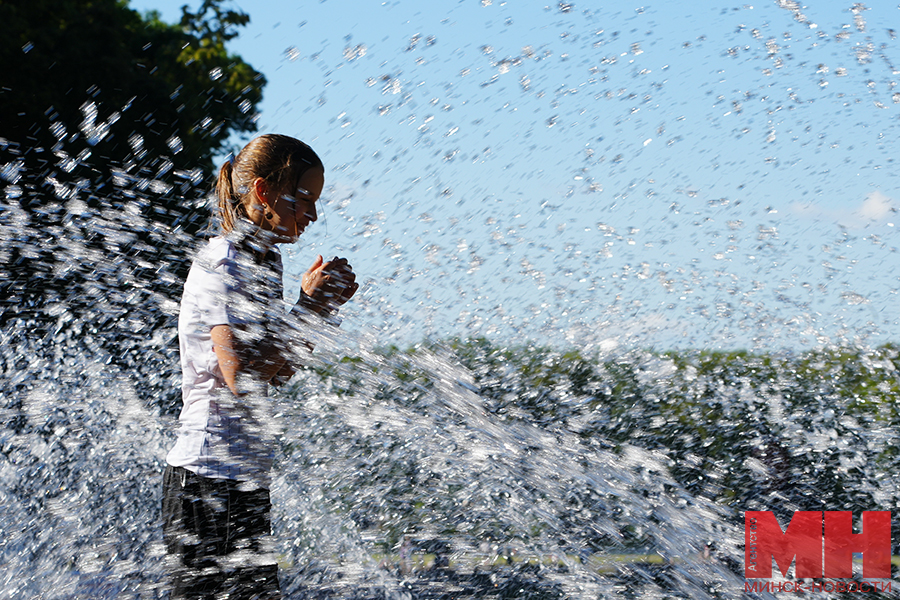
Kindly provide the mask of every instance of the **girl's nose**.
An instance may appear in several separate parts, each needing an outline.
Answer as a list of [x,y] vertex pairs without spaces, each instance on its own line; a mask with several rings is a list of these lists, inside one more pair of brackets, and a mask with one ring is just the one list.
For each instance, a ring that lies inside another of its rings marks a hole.
[[317,222],[317,216],[316,203],[312,202],[308,204],[308,208],[306,214],[311,222]]

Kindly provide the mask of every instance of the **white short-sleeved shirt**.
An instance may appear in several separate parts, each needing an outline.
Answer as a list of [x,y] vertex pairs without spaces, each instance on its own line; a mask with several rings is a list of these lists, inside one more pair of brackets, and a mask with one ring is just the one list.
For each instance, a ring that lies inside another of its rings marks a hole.
[[185,283],[178,324],[182,372],[183,405],[176,444],[166,457],[169,465],[183,467],[204,477],[245,481],[247,489],[268,488],[273,452],[273,433],[264,381],[241,380],[241,384],[248,393],[238,398],[228,388],[220,370],[211,337],[211,329],[217,325],[231,325],[237,338],[251,348],[270,335],[270,311],[280,310],[282,303],[282,266],[280,254],[271,250],[261,264],[257,264],[241,235],[233,233],[211,239],[194,260]]

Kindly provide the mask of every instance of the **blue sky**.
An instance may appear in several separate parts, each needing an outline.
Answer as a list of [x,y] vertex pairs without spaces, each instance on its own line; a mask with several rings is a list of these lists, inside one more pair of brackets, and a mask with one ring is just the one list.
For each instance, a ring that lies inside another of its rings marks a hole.
[[[581,2],[544,4],[493,0],[372,2],[325,0],[317,3],[269,2],[237,4],[252,21],[230,48],[268,76],[259,128],[298,136],[313,145],[327,164],[324,217],[288,255],[290,289],[315,253],[347,255],[365,284],[344,326],[402,345],[424,338],[475,335],[604,349],[615,347],[798,348],[845,342],[877,343],[900,340],[897,187],[895,167],[900,111],[900,58],[893,30],[900,30],[898,6],[824,2],[802,8],[790,2],[619,3],[612,9]],[[177,20],[183,0],[131,2],[136,10],[158,9],[167,22]]]

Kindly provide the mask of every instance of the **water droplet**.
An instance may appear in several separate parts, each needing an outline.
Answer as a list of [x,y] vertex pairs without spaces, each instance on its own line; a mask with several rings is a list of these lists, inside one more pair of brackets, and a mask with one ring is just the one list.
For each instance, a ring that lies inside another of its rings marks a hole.
[[181,139],[177,136],[172,136],[167,140],[167,144],[170,149],[176,154],[177,154],[183,150],[183,144]]
[[172,186],[163,181],[154,179],[149,184],[149,189],[153,192],[157,194],[167,194],[173,189]]
[[841,293],[841,298],[843,298],[848,304],[852,305],[869,304],[869,299],[862,295],[852,291],[846,291]]
[[394,78],[387,79],[382,88],[382,94],[390,94],[394,95],[398,94],[402,92],[402,86],[399,80]]
[[367,47],[363,44],[359,44],[353,47],[346,47],[343,52],[344,59],[351,62],[360,58],[366,55],[367,51]]
[[56,122],[51,125],[51,131],[56,138],[60,140],[64,138],[67,134],[67,130],[64,124],[60,122]]

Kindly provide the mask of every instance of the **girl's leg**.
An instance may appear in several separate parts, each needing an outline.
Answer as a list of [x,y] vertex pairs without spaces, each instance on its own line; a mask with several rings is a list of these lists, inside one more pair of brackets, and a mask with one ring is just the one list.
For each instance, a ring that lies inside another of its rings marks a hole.
[[258,600],[280,600],[281,596],[277,573],[277,567],[271,541],[271,504],[268,490],[239,491],[237,483],[232,483],[229,498],[229,513],[226,551],[242,557],[241,564],[233,571],[229,573],[225,586],[235,598]]
[[168,466],[164,475],[163,505],[162,509],[164,538],[167,550],[171,585],[171,599],[213,599],[222,589],[226,575],[221,568],[219,558],[224,554],[227,528],[228,489],[225,481],[202,478],[182,468]]
[[184,469],[168,466],[164,475],[163,506],[163,526],[172,588],[171,599],[211,599],[227,595],[228,600],[281,600],[277,569],[269,540],[271,536],[270,500],[268,490],[240,491],[240,482],[205,478]]

